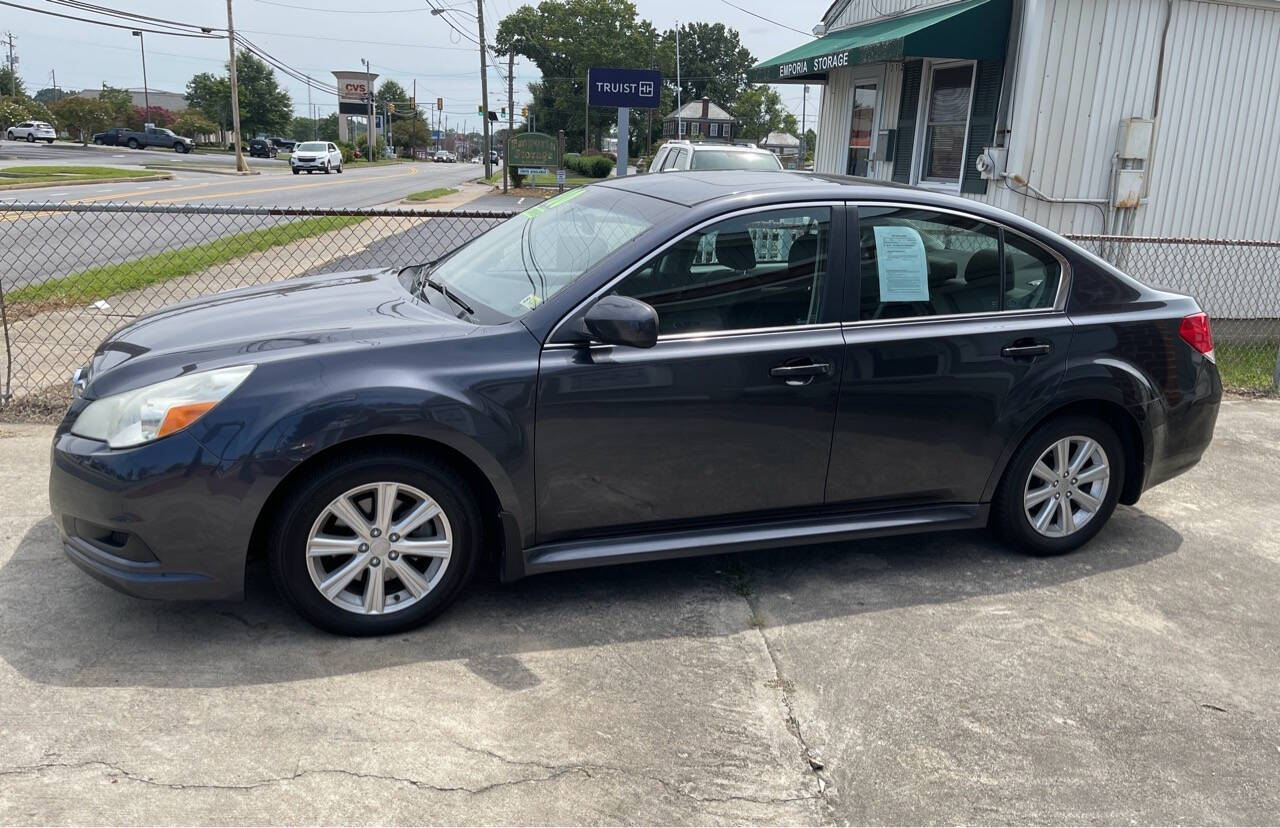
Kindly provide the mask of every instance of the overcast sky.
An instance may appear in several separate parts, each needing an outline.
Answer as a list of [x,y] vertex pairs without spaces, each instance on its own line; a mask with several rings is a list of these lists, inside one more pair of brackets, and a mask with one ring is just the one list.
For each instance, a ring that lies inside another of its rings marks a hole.
[[[456,121],[474,121],[479,97],[478,49],[453,33],[442,19],[431,15],[424,0],[234,0],[235,27],[257,45],[285,63],[332,84],[333,69],[361,69],[360,58],[367,58],[375,71],[411,90],[415,78],[420,102],[443,96],[451,128]],[[14,32],[20,73],[31,93],[50,84],[51,71],[56,71],[58,87],[73,90],[99,86],[142,87],[138,41],[127,32],[0,6],[0,31]],[[639,13],[661,31],[680,21],[722,22],[739,30],[742,42],[759,59],[769,58],[807,40],[801,34],[751,16],[719,0],[637,0]],[[228,55],[225,40],[203,40],[147,34],[147,77],[150,88],[181,92],[193,73],[221,72]],[[96,0],[97,5],[216,27],[226,27],[225,4],[222,0]],[[755,0],[733,0],[734,4],[808,32],[826,8],[827,0],[801,0],[783,5]],[[485,0],[486,30],[491,39],[497,20],[522,4],[517,0]],[[539,77],[535,66],[517,59],[515,87],[516,106],[528,101],[527,83]],[[307,86],[281,75],[279,79],[292,96],[297,114],[307,113]],[[495,108],[506,102],[505,81],[491,68],[488,89]],[[802,94],[799,86],[777,87],[799,119]],[[15,0],[23,5],[81,16],[91,15],[40,0]],[[335,110],[337,101],[315,90],[311,97],[321,116]],[[818,88],[809,88],[808,126],[816,123]],[[438,4],[475,9],[461,0],[438,0]],[[458,17],[459,22],[475,23],[471,17]]]

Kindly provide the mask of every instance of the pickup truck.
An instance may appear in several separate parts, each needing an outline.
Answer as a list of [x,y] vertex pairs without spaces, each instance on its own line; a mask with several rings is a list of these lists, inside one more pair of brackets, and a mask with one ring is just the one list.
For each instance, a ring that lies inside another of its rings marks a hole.
[[171,148],[180,153],[190,152],[194,147],[192,139],[177,135],[167,128],[149,127],[141,131],[131,130],[117,127],[102,133],[94,134],[92,141],[96,144],[111,146],[126,146],[132,149],[151,147]]

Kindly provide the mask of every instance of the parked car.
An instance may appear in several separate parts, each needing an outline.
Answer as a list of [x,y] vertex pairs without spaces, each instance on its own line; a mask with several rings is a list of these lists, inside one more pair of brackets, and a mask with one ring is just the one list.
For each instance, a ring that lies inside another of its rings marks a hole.
[[277,137],[271,137],[267,139],[278,151],[292,152],[296,146],[298,142],[292,139]]
[[128,136],[129,130],[124,128],[116,127],[103,132],[92,134],[92,142],[97,145],[114,146],[124,146]]
[[[195,148],[193,139],[176,135],[171,129],[156,127],[148,127],[143,130],[113,129],[99,135],[113,134],[114,145],[126,146],[131,149],[154,148],[171,148],[179,153],[189,153]],[[95,144],[98,135],[95,135]]]
[[249,141],[249,154],[251,157],[274,158],[278,156],[278,149],[269,139],[256,138]]
[[457,159],[455,154],[446,150],[438,150],[433,157],[433,161],[439,163],[455,163]]
[[247,557],[262,553],[282,596],[312,623],[342,634],[382,634],[414,627],[444,610],[480,566],[496,565],[503,580],[580,567],[987,525],[1013,546],[1035,556],[1069,552],[1099,533],[1115,508],[1196,464],[1212,435],[1222,392],[1208,319],[1193,298],[1141,285],[1084,249],[1017,216],[960,197],[812,174],[726,171],[612,179],[570,191],[500,224],[451,254],[424,265],[306,277],[226,292],[150,314],[112,334],[74,380],[78,392],[55,437],[49,494],[68,557],[101,581],[137,596],[220,600],[242,595]]
[[30,143],[38,141],[46,141],[51,144],[56,140],[56,131],[49,123],[38,121],[25,121],[13,126],[9,127],[5,135],[10,141],[25,140]]
[[693,142],[685,140],[667,141],[656,153],[648,168],[648,172],[671,172],[691,170],[740,170],[773,171],[782,170],[783,166],[775,154],[757,147],[709,142]]
[[342,173],[342,153],[333,142],[315,141],[300,143],[295,149],[290,158],[291,167],[294,174],[299,174],[305,170],[308,174],[317,171]]

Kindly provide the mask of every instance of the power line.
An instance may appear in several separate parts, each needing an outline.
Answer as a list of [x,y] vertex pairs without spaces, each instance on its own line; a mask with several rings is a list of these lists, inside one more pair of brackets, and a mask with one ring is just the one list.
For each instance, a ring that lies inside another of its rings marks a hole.
[[809,37],[813,36],[811,32],[805,32],[792,27],[744,8],[726,0],[721,0],[723,3],[759,19],[788,30]]
[[44,0],[47,2],[87,12],[96,13],[127,20],[142,21],[174,28],[195,29],[207,34],[216,31],[225,31],[224,28],[212,27],[178,21],[119,10],[86,2],[82,0]]
[[[277,0],[256,0],[254,1],[263,4],[313,12],[344,14],[349,17],[354,13],[349,9],[330,9],[284,3]],[[356,14],[360,15],[371,14],[397,14],[411,12],[423,12],[429,10],[422,8],[405,8],[407,9],[377,10],[360,9]]]
[[345,43],[352,43],[366,45],[403,47],[417,49],[447,50],[466,51],[471,52],[476,51],[478,47],[439,46],[430,44],[359,40],[347,38],[341,38],[257,30],[239,29],[238,31],[256,34],[282,37]]
[[137,25],[118,24],[60,13],[49,10],[33,8],[4,0],[0,0],[0,5],[45,15],[119,29],[128,30],[138,30],[148,33],[203,39],[224,39],[222,35],[207,34],[192,32],[183,32],[164,29],[155,29],[143,28]]

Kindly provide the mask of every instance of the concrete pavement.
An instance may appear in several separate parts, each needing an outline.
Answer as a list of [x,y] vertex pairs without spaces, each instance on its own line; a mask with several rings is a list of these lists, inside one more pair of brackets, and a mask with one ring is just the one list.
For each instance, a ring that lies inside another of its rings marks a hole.
[[1280,810],[1280,613],[1280,543],[1275,536],[1272,470],[1280,460],[1280,402],[1226,402],[1214,444],[1201,465],[1120,511],[1087,549],[1063,558],[1028,560],[976,533],[939,534],[542,576],[504,587],[482,580],[439,622],[409,635],[350,641],[314,632],[279,604],[261,567],[251,569],[245,604],[151,604],[116,594],[83,575],[61,557],[45,496],[49,427],[0,425],[0,821],[7,823],[785,823],[1273,823]]

